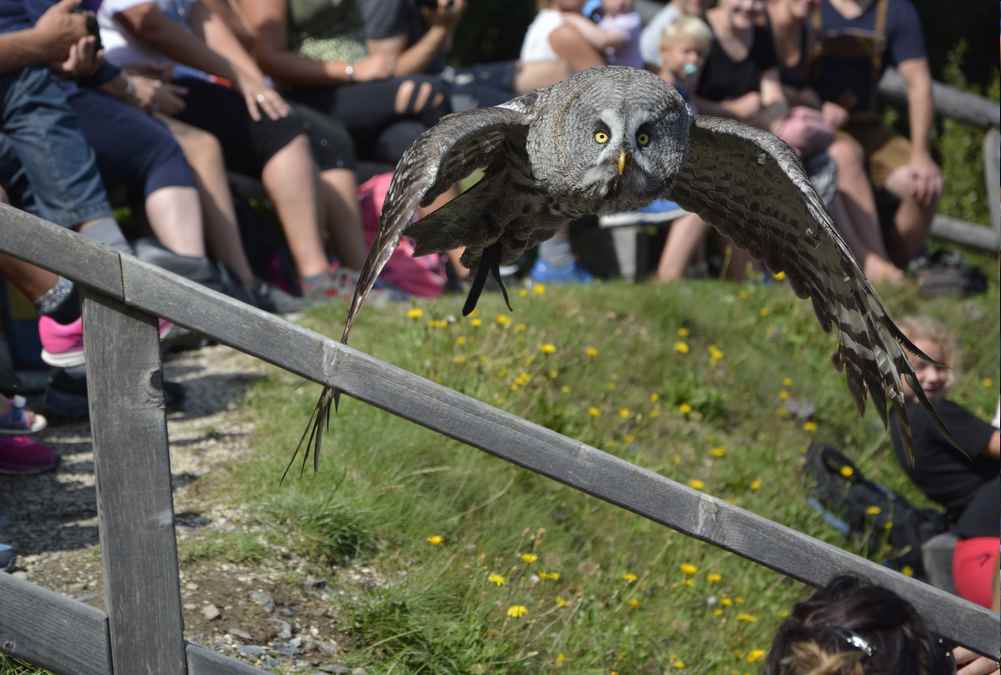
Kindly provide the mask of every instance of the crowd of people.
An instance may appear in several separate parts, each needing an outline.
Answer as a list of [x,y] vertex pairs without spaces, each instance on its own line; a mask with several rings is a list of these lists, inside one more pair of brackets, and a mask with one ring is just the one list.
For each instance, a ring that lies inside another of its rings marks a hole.
[[[861,267],[873,281],[901,282],[909,261],[922,252],[942,187],[942,176],[928,149],[932,117],[931,81],[918,15],[909,0],[717,0],[672,0],[647,23],[628,0],[540,0],[517,60],[455,68],[446,61],[466,0],[340,0],[0,0],[0,199],[112,248],[141,258],[268,311],[286,314],[352,294],[375,225],[358,199],[388,173],[417,136],[452,110],[494,105],[597,65],[649,68],[679,90],[696,112],[730,117],[772,131],[796,150]],[[956,461],[942,440],[917,434],[918,464],[912,479],[948,509],[967,540],[993,537],[991,545],[968,546],[969,561],[991,546],[996,571],[998,547],[998,431],[947,402],[936,408],[956,424],[972,463]],[[80,298],[71,280],[0,254],[0,275],[36,305],[43,360],[71,379],[84,360]],[[26,474],[51,469],[59,460],[53,451],[30,437],[48,424],[20,396],[0,397],[0,472]],[[696,214],[686,214],[672,222],[655,277],[661,282],[680,280],[698,259],[708,227]],[[566,230],[541,245],[529,276],[540,283],[588,282],[592,275],[575,259]],[[909,139],[885,127],[877,106],[876,83],[891,65],[906,82]],[[260,181],[281,231],[269,239],[230,183],[234,173]],[[948,363],[947,341],[919,321],[904,329],[928,353]],[[727,272],[738,278],[750,268],[746,254],[733,247],[727,252]],[[445,258],[453,284],[461,285],[469,274],[453,250]],[[956,479],[948,495],[930,472],[947,465]],[[130,205],[134,222],[125,227],[116,218],[111,199]],[[456,185],[425,209],[430,212],[460,193]],[[943,400],[946,387],[938,382],[928,397]],[[921,384],[937,377],[919,370]],[[983,600],[983,582],[972,593]]]

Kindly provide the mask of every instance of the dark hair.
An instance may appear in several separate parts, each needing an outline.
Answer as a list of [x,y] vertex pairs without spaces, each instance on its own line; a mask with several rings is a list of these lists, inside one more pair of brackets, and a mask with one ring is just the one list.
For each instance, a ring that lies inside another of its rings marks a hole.
[[854,576],[840,575],[793,608],[791,616],[780,625],[773,640],[765,668],[766,675],[892,675],[899,673],[930,675],[947,671],[943,649],[929,632],[924,620],[910,603],[894,592]]

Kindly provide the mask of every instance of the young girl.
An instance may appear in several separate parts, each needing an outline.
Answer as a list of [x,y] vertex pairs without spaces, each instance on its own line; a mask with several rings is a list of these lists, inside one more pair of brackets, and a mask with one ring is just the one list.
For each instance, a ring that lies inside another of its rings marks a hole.
[[660,47],[661,63],[659,74],[662,79],[671,84],[688,100],[696,85],[702,68],[712,43],[712,32],[705,22],[694,16],[681,16],[664,29]]
[[953,576],[957,594],[974,602],[990,608],[994,572],[998,567],[999,544],[1001,536],[1001,477],[1001,438],[997,429],[946,397],[954,381],[959,359],[954,338],[943,325],[926,317],[909,317],[898,322],[902,330],[915,345],[938,364],[911,357],[918,384],[955,441],[955,446],[944,434],[930,414],[917,402],[917,393],[905,378],[904,386],[907,399],[906,410],[911,427],[913,456],[911,460],[896,420],[891,420],[891,438],[898,460],[911,479],[926,496],[945,507],[953,531],[959,538],[953,559]]

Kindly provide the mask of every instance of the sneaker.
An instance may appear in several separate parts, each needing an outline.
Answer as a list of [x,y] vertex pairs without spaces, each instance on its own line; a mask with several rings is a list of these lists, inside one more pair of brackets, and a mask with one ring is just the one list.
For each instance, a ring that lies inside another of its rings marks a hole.
[[251,291],[255,305],[262,310],[279,315],[287,315],[302,312],[307,308],[307,302],[261,280],[256,280]]
[[0,435],[21,435],[38,433],[47,427],[47,421],[45,417],[28,409],[25,398],[18,395],[11,398],[6,412],[0,414]]
[[26,436],[12,436],[10,437],[0,437],[0,474],[19,475],[27,475],[40,473],[54,469],[59,464],[59,456],[50,448]]
[[[39,319],[38,328],[39,336],[43,349],[41,353],[42,361],[51,366],[61,368],[69,368],[83,365],[85,361],[83,338],[83,321],[82,317],[68,324],[60,324],[50,317],[42,315]],[[173,329],[173,324],[165,319],[158,319],[159,337],[163,339],[169,337]]]
[[530,272],[530,278],[533,282],[555,284],[567,284],[571,283],[584,284],[594,281],[592,275],[581,267],[576,261],[568,265],[556,266],[545,261],[540,257],[535,262]]
[[13,571],[16,563],[16,554],[14,549],[9,545],[0,543],[0,571],[9,572]]

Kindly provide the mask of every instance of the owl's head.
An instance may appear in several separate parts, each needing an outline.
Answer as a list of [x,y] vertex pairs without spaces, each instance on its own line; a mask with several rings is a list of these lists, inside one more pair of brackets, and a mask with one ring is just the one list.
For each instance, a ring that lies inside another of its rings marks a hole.
[[544,113],[529,130],[528,151],[536,178],[544,182],[551,193],[586,202],[585,211],[604,212],[638,207],[666,193],[674,176],[684,164],[688,143],[688,132],[692,117],[687,104],[678,92],[655,75],[646,71],[622,67],[610,67],[584,71],[553,87],[548,93]]

